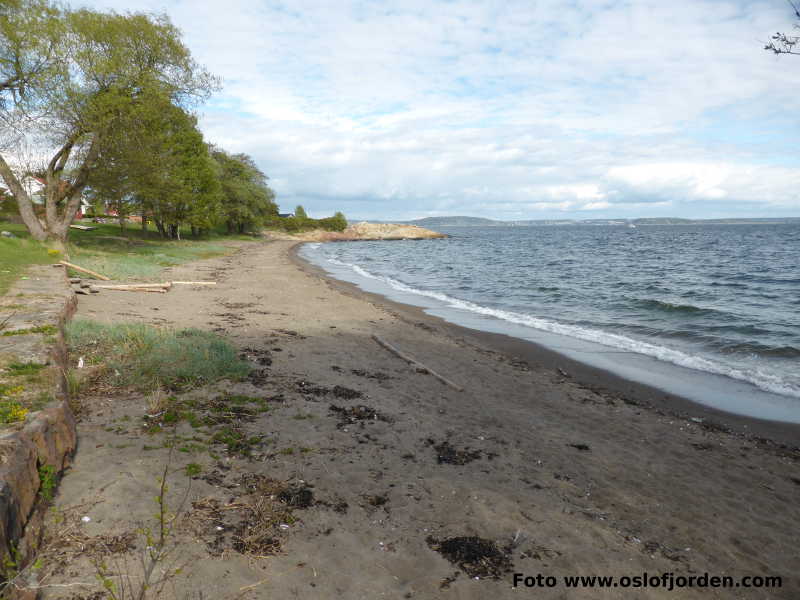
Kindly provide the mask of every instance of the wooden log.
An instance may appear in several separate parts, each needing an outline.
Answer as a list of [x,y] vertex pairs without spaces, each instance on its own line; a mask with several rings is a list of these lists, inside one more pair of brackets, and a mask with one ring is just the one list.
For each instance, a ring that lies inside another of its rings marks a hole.
[[381,346],[418,369],[429,374],[448,386],[460,392],[464,391],[462,387],[454,383],[418,361],[405,354],[384,340],[383,340],[376,335],[372,335],[372,338]]
[[199,281],[172,281],[171,283],[174,285],[191,285],[208,286],[212,286],[217,284],[217,282]]
[[103,275],[90,270],[68,262],[66,261],[59,261],[58,265],[59,264],[73,269],[77,271],[85,273],[91,275],[96,278],[104,281],[108,281],[111,279]]
[[102,289],[113,291],[145,292],[156,293],[167,293],[167,290],[162,288],[147,288],[131,286],[123,287],[110,287],[112,288],[97,286],[92,286],[89,288],[91,293],[99,293]]
[[99,289],[119,290],[138,289],[162,289],[167,290],[171,289],[171,285],[170,281],[165,283],[156,283],[148,284],[150,283],[128,284],[97,284],[93,286]]

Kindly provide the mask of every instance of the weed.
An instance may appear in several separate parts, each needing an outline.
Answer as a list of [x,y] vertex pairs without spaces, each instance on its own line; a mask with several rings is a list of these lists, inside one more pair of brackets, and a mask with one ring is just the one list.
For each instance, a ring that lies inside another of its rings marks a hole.
[[58,331],[57,327],[50,325],[39,326],[30,328],[15,330],[4,331],[0,334],[4,337],[16,336],[19,335],[36,334],[55,335]]
[[260,443],[262,438],[258,436],[247,437],[243,432],[228,426],[226,426],[214,433],[210,441],[216,444],[224,444],[229,453],[244,456],[250,456],[254,446]]
[[294,453],[294,448],[292,447],[288,447],[279,451],[280,456],[281,455],[293,455]]
[[56,470],[54,466],[43,464],[38,467],[40,483],[39,494],[44,501],[50,503],[53,499],[53,492],[57,483]]
[[0,384],[0,424],[10,424],[24,421],[30,409],[24,407],[16,400],[12,397],[24,391],[22,386],[12,386]]
[[176,547],[171,542],[176,524],[182,513],[190,491],[188,486],[175,514],[170,513],[167,504],[166,495],[168,490],[167,479],[172,459],[171,452],[159,481],[159,491],[155,501],[158,507],[155,528],[142,527],[140,531],[144,541],[141,559],[138,563],[142,574],[132,574],[127,564],[115,566],[120,568],[111,569],[103,562],[95,563],[96,577],[112,600],[142,600],[161,597],[167,582],[182,572],[170,558]]
[[185,473],[187,477],[193,477],[199,475],[203,470],[201,466],[197,463],[188,463],[185,468]]
[[47,366],[44,364],[31,362],[23,363],[13,362],[5,366],[10,375],[15,377],[20,376],[37,374],[42,369]]
[[80,396],[81,386],[82,384],[81,379],[75,371],[71,369],[67,369],[64,374],[67,388],[67,394],[70,399],[76,399]]

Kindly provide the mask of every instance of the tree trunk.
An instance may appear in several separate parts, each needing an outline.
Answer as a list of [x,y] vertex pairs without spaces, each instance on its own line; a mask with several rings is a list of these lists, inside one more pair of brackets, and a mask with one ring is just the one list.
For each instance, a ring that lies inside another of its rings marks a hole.
[[161,220],[159,220],[155,219],[154,222],[161,237],[164,238],[168,237],[167,234],[164,224]]
[[147,233],[148,231],[148,221],[146,216],[142,214],[141,227],[143,233]]
[[192,225],[191,228],[191,235],[196,238],[198,235],[198,229],[196,226]]
[[6,184],[16,201],[21,218],[34,239],[41,242],[45,241],[47,237],[47,233],[41,222],[35,214],[32,201],[24,188],[2,156],[0,154],[0,175]]

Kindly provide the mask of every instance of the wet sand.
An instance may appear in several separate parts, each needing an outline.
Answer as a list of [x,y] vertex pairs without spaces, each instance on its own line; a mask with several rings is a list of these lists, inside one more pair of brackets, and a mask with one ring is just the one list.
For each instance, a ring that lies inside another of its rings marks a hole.
[[[293,255],[291,242],[244,245],[238,254],[172,268],[168,278],[219,280],[215,288],[175,289],[168,294],[109,293],[81,298],[77,317],[207,329],[226,336],[259,366],[251,380],[197,391],[196,395],[238,394],[269,399],[271,409],[241,424],[250,436],[264,436],[249,457],[199,447],[172,453],[169,503],[179,515],[173,557],[186,567],[161,597],[252,598],[799,598],[800,471],[797,427],[732,417],[583,366],[528,343],[464,329],[328,279]],[[161,436],[141,431],[145,400],[136,394],[98,393],[86,401],[75,465],[63,481],[56,503],[84,548],[50,553],[52,564],[68,556],[71,563],[49,577],[51,583],[85,583],[86,598],[96,582],[89,558],[111,550],[110,537],[129,535],[128,542],[105,559],[118,571],[129,569],[142,544],[134,532],[152,519],[157,480],[169,455]],[[657,575],[782,576],[781,589],[567,589],[560,578],[573,575],[639,576],[644,572]],[[248,514],[239,507],[277,487],[283,490],[271,500],[292,509],[268,537],[275,543],[249,552],[234,540]],[[498,549],[481,561],[451,562],[442,554],[477,537]],[[375,343],[374,334],[464,388],[461,392],[418,370]],[[556,586],[547,589],[513,588],[513,572],[557,577]],[[190,482],[182,470],[190,461],[202,465],[202,474],[192,479],[186,502],[180,502]],[[45,597],[69,597],[83,588],[47,588]],[[177,432],[188,439],[197,433],[183,423]]]

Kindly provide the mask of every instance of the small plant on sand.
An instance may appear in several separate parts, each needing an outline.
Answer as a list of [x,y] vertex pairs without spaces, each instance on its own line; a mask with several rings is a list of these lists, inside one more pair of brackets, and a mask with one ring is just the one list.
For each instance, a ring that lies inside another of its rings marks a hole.
[[187,477],[193,477],[199,475],[202,471],[202,467],[197,463],[188,463],[185,468],[185,473]]
[[159,492],[155,499],[158,508],[153,528],[145,526],[140,529],[144,545],[138,566],[141,572],[134,575],[128,564],[114,565],[113,569],[103,562],[95,562],[96,577],[108,595],[113,600],[143,600],[160,598],[168,582],[182,572],[182,568],[177,565],[172,556],[176,546],[172,541],[176,524],[182,514],[190,492],[190,486],[188,486],[174,514],[169,511],[166,498],[168,490],[167,480],[172,460],[171,451],[159,481]]

